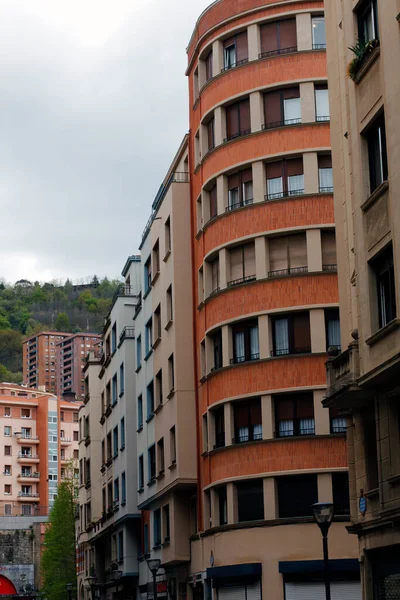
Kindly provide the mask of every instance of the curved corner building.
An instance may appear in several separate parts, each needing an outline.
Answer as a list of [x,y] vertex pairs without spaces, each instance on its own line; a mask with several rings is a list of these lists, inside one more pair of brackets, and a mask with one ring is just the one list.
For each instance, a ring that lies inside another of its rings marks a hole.
[[337,597],[360,598],[356,540],[345,531],[349,515],[345,418],[322,407],[321,401],[326,392],[325,364],[328,346],[340,346],[337,280],[323,1],[219,0],[206,9],[198,20],[188,47],[188,70],[190,101],[190,149],[195,308],[195,328],[199,455],[198,537],[193,538],[190,571],[192,598],[239,599],[273,598],[277,600],[324,596],[321,533],[312,518],[311,505],[318,501],[334,501],[336,517],[329,534],[332,586]]

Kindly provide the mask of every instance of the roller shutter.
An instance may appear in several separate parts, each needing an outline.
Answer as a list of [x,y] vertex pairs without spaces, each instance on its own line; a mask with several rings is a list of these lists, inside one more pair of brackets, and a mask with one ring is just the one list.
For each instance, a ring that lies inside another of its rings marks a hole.
[[261,600],[261,583],[262,582],[259,581],[249,584],[233,586],[224,586],[218,588],[218,600]]
[[[285,583],[285,600],[325,600],[325,588],[323,582],[292,582],[288,583]],[[332,600],[361,600],[361,586],[359,581],[340,581],[340,582],[331,582],[331,594]]]

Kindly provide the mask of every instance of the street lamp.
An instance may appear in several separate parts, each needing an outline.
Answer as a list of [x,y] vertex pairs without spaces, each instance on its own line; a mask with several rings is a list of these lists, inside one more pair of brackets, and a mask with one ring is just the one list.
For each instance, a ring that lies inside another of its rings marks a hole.
[[73,584],[71,583],[67,583],[66,585],[66,589],[68,593],[68,600],[71,600],[72,598],[72,594]]
[[157,589],[156,576],[161,564],[161,560],[159,559],[147,559],[147,565],[153,576],[153,600],[157,600]]
[[319,502],[312,505],[314,519],[321,531],[323,539],[323,548],[324,570],[324,579],[326,600],[331,600],[329,565],[328,548],[328,532],[334,516],[334,505],[330,502]]
[[95,589],[97,580],[95,576],[88,576],[86,579],[87,585],[90,587],[91,591],[91,599],[94,600],[95,598]]
[[124,573],[120,570],[114,570],[116,571],[112,571],[111,578],[115,581],[116,589],[116,600],[118,600],[118,583],[121,578],[123,574]]

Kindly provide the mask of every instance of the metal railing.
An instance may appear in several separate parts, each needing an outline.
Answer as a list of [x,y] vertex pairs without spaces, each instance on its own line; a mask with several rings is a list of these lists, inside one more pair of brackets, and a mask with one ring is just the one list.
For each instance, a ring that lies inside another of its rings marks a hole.
[[245,283],[251,282],[256,280],[256,276],[255,274],[253,275],[245,276],[245,277],[230,281],[227,284],[228,287],[232,287]]
[[236,364],[253,361],[261,359],[260,358],[260,354],[258,353],[254,353],[248,355],[233,357],[235,358],[230,359],[230,364]]
[[260,53],[259,55],[259,59],[265,58],[282,55],[282,54],[286,54],[290,53],[297,52],[298,48],[297,46],[293,46],[291,47],[283,48],[269,51]]
[[322,270],[325,271],[333,271],[331,272],[337,271],[337,264],[323,264],[322,266]]
[[18,497],[35,498],[39,497],[39,493],[31,492],[20,492],[22,491],[18,492]]
[[134,339],[135,337],[135,328],[133,327],[124,327],[120,335],[119,341],[122,342],[126,339]]
[[318,44],[314,44],[313,42],[312,49],[315,50],[319,50],[326,49],[326,43]]
[[242,130],[237,133],[230,136],[227,136],[225,139],[224,137],[223,143],[227,143],[227,142],[250,134],[251,133],[251,129],[245,129],[247,130]]
[[219,432],[221,433],[216,433],[216,437],[215,442],[214,449],[219,448],[225,447],[225,432]]
[[304,266],[300,267],[293,267],[285,269],[276,270],[270,271],[268,273],[268,278],[280,277],[287,276],[294,274],[303,273],[308,273],[308,268],[307,266]]
[[33,478],[38,479],[40,478],[40,474],[39,472],[35,472],[33,473],[21,473],[17,476],[20,478]]
[[275,349],[271,350],[271,356],[275,357],[291,355],[302,354],[307,354],[311,353],[311,347],[304,347],[302,348],[289,348]]
[[245,206],[253,204],[253,198],[250,199],[242,200],[239,202],[228,205],[225,209],[226,212],[229,212]]
[[266,123],[262,124],[262,130],[267,130],[276,128],[281,127],[293,125],[297,124],[301,124],[302,122],[301,118],[297,118],[293,119],[287,119],[279,121]]
[[28,454],[18,453],[17,458],[32,459],[38,459],[39,457],[38,455],[34,454]]
[[294,190],[278,192],[279,193],[269,194],[267,193],[265,196],[265,201],[266,201],[294,196],[304,195],[304,189],[297,189],[299,190]]
[[330,120],[330,115],[317,115],[316,117],[316,121],[319,122],[329,122]]
[[239,61],[236,61],[230,65],[226,66],[225,67],[221,69],[221,73],[225,72],[234,68],[248,63],[248,58],[246,58]]
[[319,192],[322,193],[333,193],[334,189],[333,186],[328,186],[326,187],[319,187]]

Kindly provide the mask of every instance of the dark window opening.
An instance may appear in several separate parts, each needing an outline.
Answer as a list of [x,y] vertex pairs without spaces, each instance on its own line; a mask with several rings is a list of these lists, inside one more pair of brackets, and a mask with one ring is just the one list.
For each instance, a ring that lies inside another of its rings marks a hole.
[[225,446],[225,427],[224,410],[223,406],[214,411],[215,431],[215,448],[220,448]]
[[313,512],[312,505],[318,501],[318,494],[317,475],[296,475],[294,476],[282,476],[277,479],[279,518],[302,517],[311,517]]
[[307,435],[315,435],[314,405],[312,392],[303,394],[298,394],[277,396],[274,398],[276,427],[276,437],[287,437]]
[[370,186],[370,193],[372,194],[376,188],[388,179],[388,168],[386,143],[385,124],[384,117],[382,114],[373,124],[365,135],[367,141],[368,147]]
[[267,192],[265,200],[274,200],[289,196],[304,195],[304,178],[303,157],[279,161],[271,162],[266,164]]
[[234,403],[233,407],[234,415],[234,421],[235,437],[233,441],[235,443],[243,443],[253,441],[262,440],[262,425],[261,402],[260,398],[249,401]]
[[397,314],[396,303],[395,280],[393,254],[393,250],[391,246],[378,256],[372,263],[372,268],[375,274],[376,279],[378,307],[378,318],[379,328],[382,328],[396,318]]
[[218,498],[219,520],[219,525],[224,525],[228,523],[227,514],[227,490],[226,486],[222,486],[217,489]]
[[333,501],[335,509],[335,515],[350,515],[349,483],[348,472],[336,472],[332,474],[332,479]]
[[273,318],[273,356],[281,356],[293,354],[307,353],[311,353],[311,343],[309,313],[307,312],[301,312]]
[[258,320],[253,321],[246,321],[232,326],[233,356],[231,360],[231,364],[236,364],[249,361],[257,360],[260,358],[259,347],[259,343]]
[[236,484],[238,504],[238,512],[239,522],[262,520],[264,519],[264,507],[263,484],[263,480],[251,480],[253,481],[240,482]]

